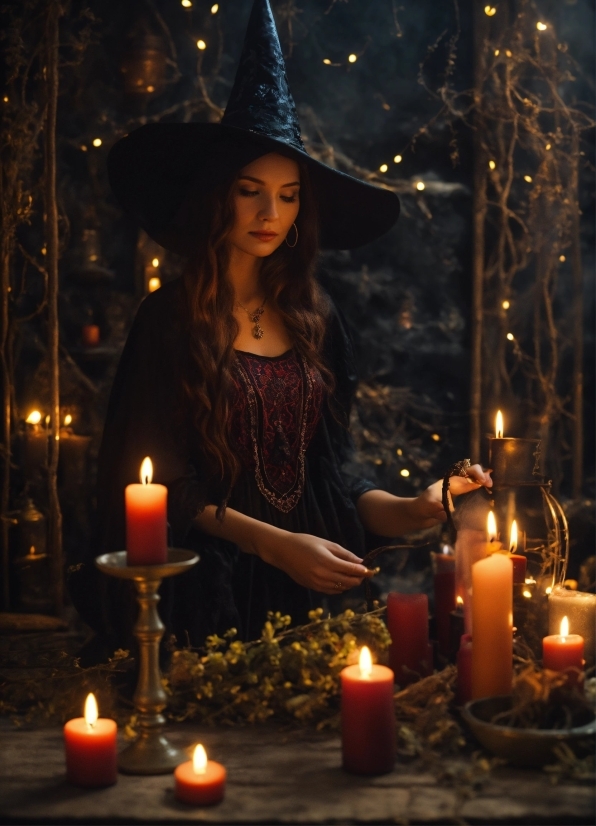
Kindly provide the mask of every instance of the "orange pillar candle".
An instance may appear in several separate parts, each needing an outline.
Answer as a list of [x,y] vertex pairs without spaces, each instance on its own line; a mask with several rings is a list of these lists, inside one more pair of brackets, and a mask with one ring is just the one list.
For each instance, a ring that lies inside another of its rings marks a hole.
[[512,614],[513,568],[511,561],[507,556],[496,553],[474,564],[472,570],[472,590],[473,594],[472,609],[473,642],[472,649],[472,698],[477,699],[497,695],[511,694],[513,673],[513,618]]
[[84,717],[69,720],[65,725],[63,730],[66,760],[67,778],[73,784],[84,787],[102,787],[112,785],[117,781],[117,726],[115,720],[104,718],[98,718],[97,704],[93,694],[88,694],[85,705]]
[[128,564],[137,566],[166,563],[167,558],[167,489],[164,485],[152,484],[152,462],[147,456],[141,466],[141,484],[129,484],[125,490],[126,520],[126,543]]
[[584,662],[584,638],[577,634],[569,634],[569,625],[568,618],[564,617],[561,622],[560,635],[550,635],[543,638],[543,668],[559,672],[570,670],[567,676],[569,684],[573,684],[579,682]]
[[377,664],[373,665],[369,649],[362,647],[359,664],[346,667],[341,671],[341,716],[343,768],[349,772],[361,775],[379,775],[392,771],[394,765],[396,748],[395,715],[393,699],[394,677],[392,669]]
[[176,797],[181,801],[193,805],[212,805],[221,801],[224,796],[227,773],[225,767],[219,763],[207,759],[207,755],[203,746],[200,744],[195,747],[192,760],[181,764],[174,770]]

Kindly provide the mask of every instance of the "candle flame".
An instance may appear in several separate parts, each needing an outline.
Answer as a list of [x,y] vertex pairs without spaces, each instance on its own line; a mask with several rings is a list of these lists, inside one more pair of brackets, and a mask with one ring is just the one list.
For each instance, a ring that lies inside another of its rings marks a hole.
[[193,765],[193,773],[200,775],[204,775],[206,772],[208,760],[206,751],[202,744],[198,744],[194,749],[192,761]]
[[568,617],[565,615],[561,621],[560,628],[560,635],[563,637],[567,637],[569,634],[569,624]]
[[488,541],[492,542],[496,541],[497,537],[497,530],[495,516],[492,510],[488,512],[487,523],[487,527]]
[[495,428],[496,434],[496,438],[503,438],[504,430],[504,425],[502,412],[499,409],[496,415],[496,423]]
[[64,419],[64,424],[65,426],[69,426],[72,422],[72,415],[67,413]]
[[459,595],[456,598],[456,602],[458,606],[463,606],[464,602],[463,598]]
[[152,482],[153,470],[152,463],[149,457],[145,457],[142,463],[140,471],[140,477],[142,485],[147,485]]
[[153,292],[157,290],[161,287],[161,279],[158,277],[151,277],[148,282],[148,292]]
[[90,693],[86,698],[84,712],[84,718],[87,725],[92,728],[96,724],[98,717],[98,709],[96,700],[94,694]]
[[359,660],[360,673],[363,678],[370,678],[372,671],[372,660],[371,653],[368,647],[364,646],[361,650]]
[[509,547],[511,553],[515,553],[517,549],[518,541],[518,532],[516,520],[513,520],[511,527],[510,538],[510,543]]
[[40,423],[42,415],[38,410],[35,410],[30,413],[26,419],[26,423],[32,424],[36,425]]

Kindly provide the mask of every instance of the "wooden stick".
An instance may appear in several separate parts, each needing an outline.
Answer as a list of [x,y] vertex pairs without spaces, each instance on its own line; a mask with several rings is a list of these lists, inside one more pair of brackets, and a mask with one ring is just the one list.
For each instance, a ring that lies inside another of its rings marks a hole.
[[574,498],[581,498],[583,475],[583,276],[580,238],[579,187],[579,175],[578,168],[580,160],[579,138],[576,130],[572,140],[572,178],[570,188],[570,194],[573,199],[571,217],[571,244],[573,283],[573,370],[572,389],[573,409],[572,462],[572,492]]
[[48,351],[50,371],[50,387],[51,431],[49,443],[48,473],[49,523],[49,547],[51,555],[51,580],[55,614],[61,615],[63,608],[63,590],[62,514],[58,494],[57,478],[59,454],[60,410],[59,375],[58,264],[59,247],[57,194],[56,189],[56,127],[59,80],[58,62],[59,42],[59,18],[62,12],[59,2],[53,0],[47,10],[46,90],[47,94],[47,107],[45,137],[45,191],[47,268],[48,272]]

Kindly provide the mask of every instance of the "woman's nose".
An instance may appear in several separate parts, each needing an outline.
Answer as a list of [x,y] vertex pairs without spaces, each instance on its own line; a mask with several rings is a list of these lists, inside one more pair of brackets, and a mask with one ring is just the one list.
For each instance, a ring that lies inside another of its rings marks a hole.
[[259,217],[263,220],[267,219],[272,220],[278,218],[278,213],[275,198],[271,197],[267,197],[265,201],[261,204],[261,208],[259,212]]

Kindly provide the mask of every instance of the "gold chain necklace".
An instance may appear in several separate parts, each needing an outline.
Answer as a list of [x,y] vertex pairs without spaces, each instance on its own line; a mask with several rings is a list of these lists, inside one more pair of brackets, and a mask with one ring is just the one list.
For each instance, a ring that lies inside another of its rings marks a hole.
[[260,319],[264,312],[266,300],[265,298],[262,305],[257,308],[252,312],[245,307],[240,302],[236,302],[237,305],[246,312],[250,320],[254,325],[251,331],[252,334],[255,339],[259,340],[264,336],[264,331],[259,323]]

